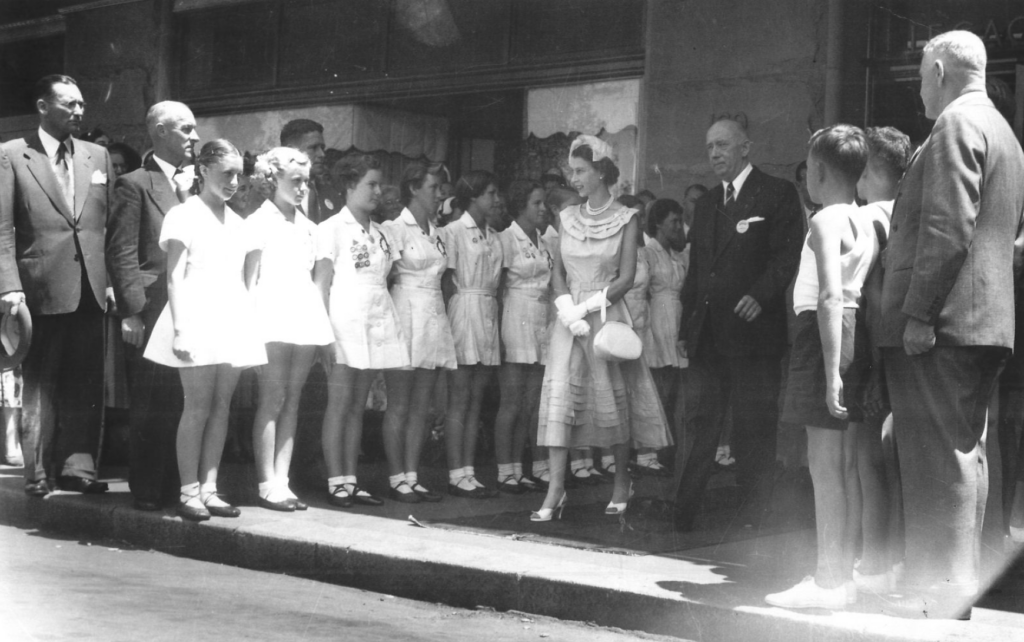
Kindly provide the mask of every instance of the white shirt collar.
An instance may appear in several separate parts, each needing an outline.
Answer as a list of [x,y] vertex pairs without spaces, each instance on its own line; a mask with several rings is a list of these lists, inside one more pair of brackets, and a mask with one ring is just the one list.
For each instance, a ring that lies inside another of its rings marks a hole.
[[[406,206],[397,219],[409,226],[419,227],[419,224],[416,220],[412,212]],[[435,231],[435,225],[428,219],[428,229],[431,236]]]
[[164,160],[154,153],[152,157],[168,180],[174,188],[173,176],[177,172],[178,168]]
[[[739,199],[739,195],[745,182],[749,176],[753,168],[752,164],[748,162],[745,168],[731,181],[735,192],[735,198]],[[722,181],[723,190],[727,190],[728,185],[728,181]]]
[[[61,142],[56,139],[47,132],[42,127],[38,127],[38,134],[43,147],[49,158],[54,159],[56,155]],[[65,141],[69,151],[73,156],[74,152],[74,147],[73,138],[69,136]]]
[[459,220],[461,222],[468,228],[478,228],[476,222],[467,210],[462,215]]

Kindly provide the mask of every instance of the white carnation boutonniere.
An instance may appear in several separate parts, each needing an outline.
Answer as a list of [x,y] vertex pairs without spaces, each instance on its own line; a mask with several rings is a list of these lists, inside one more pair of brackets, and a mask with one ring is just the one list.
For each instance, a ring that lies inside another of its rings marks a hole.
[[96,185],[106,185],[108,181],[107,173],[100,170],[95,170],[91,177],[91,184]]
[[189,165],[181,168],[173,177],[173,181],[176,189],[180,191],[187,192],[192,188],[196,174],[194,165]]

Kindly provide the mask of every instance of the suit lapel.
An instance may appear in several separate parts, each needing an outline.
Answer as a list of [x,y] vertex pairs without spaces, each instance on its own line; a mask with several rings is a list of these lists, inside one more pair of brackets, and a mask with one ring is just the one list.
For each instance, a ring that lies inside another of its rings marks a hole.
[[89,190],[92,180],[92,156],[85,148],[85,146],[76,141],[74,155],[73,153],[75,175],[74,212],[75,217],[80,216],[83,210],[85,202],[88,196]]
[[716,246],[714,256],[712,260],[712,266],[720,258],[724,251],[731,243],[737,234],[736,223],[749,217],[751,211],[755,205],[762,186],[757,168],[753,168],[740,193],[737,203],[737,208],[731,217],[726,213],[720,199],[716,204],[716,225],[724,225],[728,226],[726,240],[720,247]]
[[160,167],[151,157],[147,160],[146,167],[151,184],[150,190],[147,190],[151,199],[163,216],[173,207],[180,203],[177,196]]
[[37,132],[27,139],[27,148],[24,153],[29,171],[33,174],[42,189],[54,206],[69,222],[73,223],[73,217],[62,191],[58,185],[56,177]]

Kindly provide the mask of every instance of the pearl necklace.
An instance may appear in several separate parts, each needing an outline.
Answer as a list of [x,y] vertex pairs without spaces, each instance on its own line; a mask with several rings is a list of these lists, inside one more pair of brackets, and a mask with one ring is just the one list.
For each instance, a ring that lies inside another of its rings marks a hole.
[[611,205],[614,201],[614,198],[610,195],[606,203],[602,206],[598,208],[591,208],[589,199],[585,204],[586,212],[591,216],[597,216],[601,214],[607,210]]

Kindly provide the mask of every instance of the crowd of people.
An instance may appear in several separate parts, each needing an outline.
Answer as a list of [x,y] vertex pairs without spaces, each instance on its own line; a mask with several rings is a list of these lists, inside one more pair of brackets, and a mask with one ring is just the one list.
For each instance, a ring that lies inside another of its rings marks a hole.
[[[283,126],[279,147],[251,156],[223,138],[201,145],[194,115],[182,102],[159,102],[145,116],[152,149],[145,155],[78,139],[85,104],[73,78],[49,75],[37,84],[38,133],[0,147],[0,311],[14,318],[30,309],[35,335],[23,368],[22,432],[26,494],[42,497],[52,489],[104,493],[94,459],[103,396],[103,312],[117,309],[130,391],[130,489],[138,510],[160,510],[170,500],[182,518],[195,521],[241,514],[217,489],[233,394],[243,369],[257,367],[258,400],[252,430],[259,507],[289,512],[308,508],[288,483],[302,395],[315,363],[326,372],[321,436],[326,501],[337,508],[384,503],[360,482],[358,466],[367,396],[381,372],[388,392],[382,430],[391,502],[441,502],[445,493],[425,486],[418,473],[430,429],[428,414],[443,374],[447,387],[444,434],[449,496],[485,500],[503,493],[545,493],[531,521],[561,519],[572,484],[604,480],[612,484],[606,515],[626,514],[634,493],[630,468],[674,476],[668,500],[677,530],[694,529],[728,429],[744,523],[760,527],[771,509],[779,426],[805,430],[818,536],[816,572],[793,588],[766,597],[776,607],[842,609],[863,592],[905,591],[897,606],[905,612],[962,618],[979,588],[982,517],[989,499],[986,454],[987,407],[1014,342],[1016,244],[1024,219],[1024,155],[1009,126],[985,94],[985,45],[969,32],[949,32],[929,42],[920,66],[922,100],[936,127],[917,152],[897,129],[833,125],[814,133],[795,185],[753,167],[745,116],[717,116],[706,133],[707,155],[718,185],[688,187],[682,201],[616,193],[620,175],[612,148],[600,138],[580,134],[567,151],[567,172],[505,183],[486,170],[468,171],[454,181],[443,165],[411,161],[395,186],[386,185],[379,160],[364,153],[327,154],[321,124],[299,119]],[[475,462],[485,392],[496,374],[501,396],[493,431],[497,479],[479,480]]]

